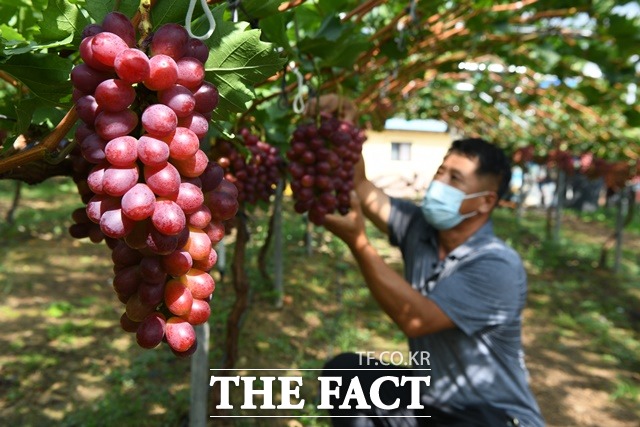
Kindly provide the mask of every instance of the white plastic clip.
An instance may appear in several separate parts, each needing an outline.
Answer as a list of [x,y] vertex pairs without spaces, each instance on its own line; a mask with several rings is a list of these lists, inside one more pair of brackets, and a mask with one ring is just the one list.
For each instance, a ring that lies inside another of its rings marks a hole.
[[216,27],[216,22],[207,4],[206,0],[200,0],[201,5],[203,9],[209,23],[209,30],[205,34],[201,36],[197,36],[192,33],[191,27],[191,23],[194,10],[197,0],[190,0],[190,2],[187,13],[185,21],[185,27],[190,37],[200,40],[206,40],[211,37]]
[[297,93],[294,98],[293,103],[293,111],[297,114],[301,114],[305,112],[306,106],[304,100],[304,94],[303,90],[304,84],[304,77],[295,65],[293,61],[289,64],[297,79]]

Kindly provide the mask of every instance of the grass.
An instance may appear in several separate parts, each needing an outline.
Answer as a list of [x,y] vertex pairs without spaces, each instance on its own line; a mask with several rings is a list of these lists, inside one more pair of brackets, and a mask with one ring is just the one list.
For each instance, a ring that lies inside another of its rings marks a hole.
[[[120,331],[118,321],[123,308],[110,288],[111,264],[105,246],[70,239],[66,233],[72,210],[82,205],[71,180],[55,178],[35,187],[25,187],[14,225],[0,224],[0,322],[6,325],[0,343],[0,417],[13,425],[111,426],[180,426],[187,419],[189,403],[189,360],[176,359],[165,347],[149,352],[138,348],[132,335]],[[494,215],[495,231],[519,251],[529,272],[529,302],[525,330],[531,324],[532,350],[539,348],[561,355],[571,354],[575,360],[587,360],[587,355],[597,355],[597,364],[611,373],[601,384],[611,402],[630,417],[638,415],[640,382],[638,378],[640,346],[637,313],[640,303],[637,260],[640,255],[640,232],[627,230],[621,271],[615,276],[608,269],[597,268],[601,245],[612,227],[608,216],[587,217],[566,212],[561,241],[554,243],[545,240],[545,214],[531,211],[518,221],[511,211],[500,209]],[[373,301],[346,247],[320,228],[313,227],[313,251],[309,256],[304,241],[306,226],[286,202],[284,216],[284,307],[276,308],[274,286],[260,275],[255,261],[267,231],[268,213],[259,210],[249,213],[250,238],[245,265],[251,288],[251,304],[242,321],[237,368],[319,368],[330,357],[343,351],[407,351],[406,339]],[[217,286],[212,305],[210,355],[210,367],[221,367],[227,316],[235,299],[229,273],[234,238],[229,239],[225,280],[216,272]],[[401,272],[399,255],[375,229],[369,229],[371,239],[391,265]],[[13,185],[0,180],[0,216],[10,205]],[[323,414],[314,409],[315,390],[309,385],[300,393],[307,397],[305,415]],[[328,426],[326,419],[305,418],[304,426]],[[540,364],[549,363],[543,353],[532,352]],[[235,425],[253,425],[248,419]]]

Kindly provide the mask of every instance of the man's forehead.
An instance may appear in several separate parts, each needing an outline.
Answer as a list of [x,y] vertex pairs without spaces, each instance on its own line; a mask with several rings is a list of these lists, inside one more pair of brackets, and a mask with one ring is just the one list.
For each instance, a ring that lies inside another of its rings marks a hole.
[[478,164],[478,157],[471,158],[459,153],[452,152],[447,155],[444,159],[442,165],[449,169],[453,169],[457,170],[462,173],[467,174],[474,173],[477,168]]

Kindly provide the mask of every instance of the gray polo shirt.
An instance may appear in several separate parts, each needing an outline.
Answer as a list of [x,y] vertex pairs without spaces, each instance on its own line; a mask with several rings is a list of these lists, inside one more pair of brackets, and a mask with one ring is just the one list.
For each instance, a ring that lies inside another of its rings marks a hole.
[[404,260],[405,278],[417,289],[434,301],[458,327],[409,340],[411,352],[429,351],[429,370],[421,374],[431,376],[431,385],[422,389],[424,403],[455,411],[462,411],[469,406],[488,405],[502,409],[520,421],[521,425],[539,427],[544,425],[538,406],[530,390],[521,339],[521,315],[526,299],[526,274],[519,255],[494,235],[490,221],[440,262],[438,255],[437,231],[426,222],[419,207],[410,202],[391,198],[392,208],[388,225],[390,242],[400,248]]

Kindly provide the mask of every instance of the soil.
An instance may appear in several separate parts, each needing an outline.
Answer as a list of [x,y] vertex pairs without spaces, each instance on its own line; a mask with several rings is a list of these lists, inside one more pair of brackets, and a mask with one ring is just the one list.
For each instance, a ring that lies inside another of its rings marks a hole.
[[[0,420],[33,420],[34,414],[56,421],[74,408],[91,405],[103,398],[110,383],[104,381],[105,376],[119,368],[125,369],[131,360],[120,352],[137,351],[131,335],[123,334],[116,325],[123,307],[114,297],[110,284],[111,264],[105,246],[75,241],[65,235],[22,235],[18,251],[0,251],[0,322],[3,331],[0,337]],[[612,384],[623,373],[589,349],[587,342],[580,337],[556,335],[550,320],[538,317],[534,308],[528,308],[525,313],[524,340],[532,387],[549,426],[639,427],[640,412],[637,407],[611,398]],[[302,319],[312,330],[321,320],[313,315],[307,316],[289,304],[281,311],[265,310],[247,320],[247,325],[281,324],[285,332],[288,325],[300,325]],[[54,317],[46,309],[69,300],[77,315],[92,320],[83,332],[83,322],[75,322],[68,334],[63,333],[65,326],[64,317]],[[603,241],[611,232],[605,227],[567,219],[564,227]],[[222,332],[222,325],[215,325],[211,335]],[[24,354],[33,354],[31,364],[24,358]],[[305,340],[304,336],[297,337],[292,334],[290,340]],[[175,362],[186,370],[185,362]],[[640,246],[640,241],[629,244]]]

